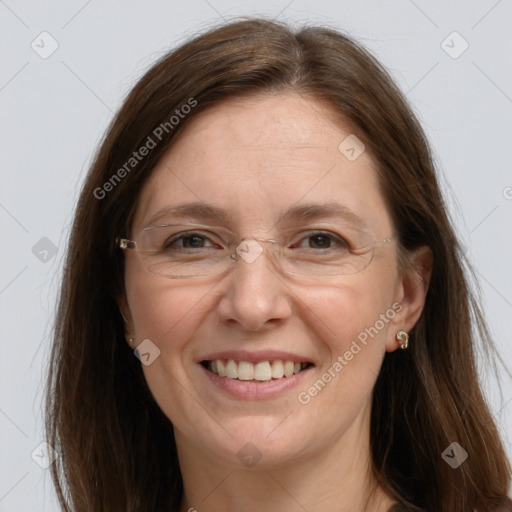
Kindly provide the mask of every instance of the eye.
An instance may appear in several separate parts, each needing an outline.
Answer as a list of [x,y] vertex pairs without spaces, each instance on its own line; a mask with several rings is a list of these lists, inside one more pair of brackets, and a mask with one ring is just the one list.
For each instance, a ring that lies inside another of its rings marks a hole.
[[167,240],[164,244],[164,249],[198,249],[209,246],[213,248],[214,244],[206,245],[208,241],[211,243],[210,239],[202,234],[197,232],[190,232],[188,233],[183,233],[174,236]]
[[348,243],[342,238],[338,236],[331,233],[323,232],[315,232],[301,239],[302,244],[299,244],[300,247],[312,249],[332,249],[333,247],[337,247],[343,249],[348,249],[349,247]]

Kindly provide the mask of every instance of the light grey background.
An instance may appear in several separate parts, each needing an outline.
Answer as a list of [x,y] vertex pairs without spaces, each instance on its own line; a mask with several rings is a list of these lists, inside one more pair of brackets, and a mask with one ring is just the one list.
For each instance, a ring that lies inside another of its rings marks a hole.
[[[80,185],[105,128],[127,92],[141,75],[162,53],[217,21],[239,15],[264,14],[299,25],[307,21],[334,26],[361,41],[385,64],[407,96],[421,120],[434,147],[447,200],[464,245],[477,270],[482,289],[483,304],[500,351],[508,367],[512,368],[512,286],[511,257],[512,181],[510,149],[512,145],[512,0],[449,1],[403,0],[388,1],[318,0],[189,0],[184,2],[84,1],[47,2],[0,0],[0,106],[1,110],[0,157],[1,178],[0,199],[1,244],[0,303],[2,338],[0,405],[0,512],[57,511],[49,474],[31,459],[31,454],[43,440],[41,399],[49,344],[49,333],[69,225]],[[512,456],[512,388],[510,380],[503,381],[503,397],[490,375],[486,375],[488,395],[509,452]],[[58,44],[57,50],[45,59],[39,56],[51,50],[51,44]]]

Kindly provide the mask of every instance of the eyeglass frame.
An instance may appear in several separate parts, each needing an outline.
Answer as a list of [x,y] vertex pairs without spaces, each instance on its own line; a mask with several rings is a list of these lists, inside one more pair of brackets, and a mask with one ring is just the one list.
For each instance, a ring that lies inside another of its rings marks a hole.
[[[237,248],[245,241],[250,240],[254,240],[260,242],[265,242],[273,244],[277,243],[277,240],[257,237],[250,235],[243,237],[223,226],[217,226],[205,225],[193,223],[189,224],[185,223],[181,224],[164,224],[156,226],[148,226],[139,230],[142,232],[146,230],[176,225],[183,226],[192,226],[197,228],[208,229],[214,228],[223,230],[229,233],[240,241],[233,252],[229,257],[237,262],[240,256],[237,252]],[[229,270],[230,266],[228,265],[225,270],[212,274],[184,276],[173,276],[149,271],[142,260],[142,256],[137,249],[137,242],[126,238],[116,237],[115,241],[117,246],[122,249],[134,250],[138,257],[144,270],[152,275],[161,276],[170,279],[191,279],[215,277],[221,275]],[[373,240],[372,251],[372,255],[367,265],[352,274],[320,275],[316,275],[313,277],[337,277],[351,275],[355,275],[367,268],[373,260],[374,250],[377,244],[386,244],[397,240],[392,236],[377,240]],[[302,276],[307,276],[310,274],[298,274],[284,270],[279,264],[279,270],[287,275]],[[309,226],[302,226],[303,229]]]

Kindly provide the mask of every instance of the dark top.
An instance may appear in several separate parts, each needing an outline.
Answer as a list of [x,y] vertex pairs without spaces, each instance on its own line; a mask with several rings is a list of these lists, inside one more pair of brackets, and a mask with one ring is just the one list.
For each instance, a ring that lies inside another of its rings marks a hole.
[[[511,498],[503,497],[498,507],[488,512],[512,512],[512,502]],[[411,509],[400,504],[396,504],[390,508],[387,512],[411,512]]]

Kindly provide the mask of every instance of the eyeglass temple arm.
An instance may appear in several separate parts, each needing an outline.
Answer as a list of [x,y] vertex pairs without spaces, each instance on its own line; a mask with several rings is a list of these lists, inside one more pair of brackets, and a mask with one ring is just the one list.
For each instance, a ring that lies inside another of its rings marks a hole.
[[[123,249],[135,249],[137,244],[133,241],[123,238],[116,238],[116,242],[122,250]],[[258,238],[249,236],[249,237],[244,238],[240,241],[242,242],[247,239],[251,238],[255,240],[263,242],[276,243],[276,240],[270,239]]]

